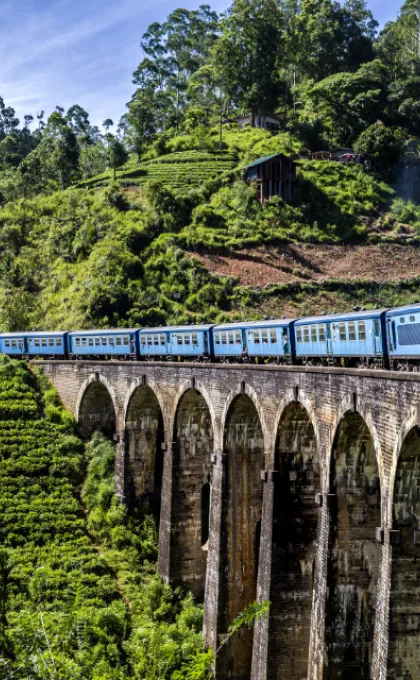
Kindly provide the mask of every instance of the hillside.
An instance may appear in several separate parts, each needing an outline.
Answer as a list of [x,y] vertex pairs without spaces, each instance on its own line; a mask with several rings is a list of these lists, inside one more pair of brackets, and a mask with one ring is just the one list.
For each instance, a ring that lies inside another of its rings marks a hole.
[[[420,208],[397,197],[393,188],[358,166],[322,161],[298,161],[298,183],[291,205],[276,197],[262,206],[242,177],[241,166],[259,154],[284,148],[285,137],[260,130],[239,130],[234,127],[224,133],[225,152],[174,151],[144,162],[138,168],[131,158],[112,184],[109,175],[95,176],[88,187],[72,188],[44,196],[7,203],[0,211],[0,249],[3,266],[0,270],[0,327],[6,329],[35,328],[62,328],[155,324],[230,319],[339,310],[358,304],[370,306],[413,301],[420,273],[416,255],[420,229]],[[190,138],[179,137],[166,148],[190,144]],[[159,180],[144,178],[151,167],[158,170]],[[181,169],[185,176],[179,185]]]

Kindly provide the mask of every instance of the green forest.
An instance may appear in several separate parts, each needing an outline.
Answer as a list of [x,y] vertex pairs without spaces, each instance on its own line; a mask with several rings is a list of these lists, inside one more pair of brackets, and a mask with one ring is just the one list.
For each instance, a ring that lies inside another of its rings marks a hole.
[[[79,104],[19,120],[13,108],[0,97],[0,330],[102,328],[245,319],[335,310],[407,303],[418,299],[420,268],[406,271],[405,257],[416,258],[420,240],[420,0],[405,0],[396,19],[380,30],[365,0],[236,0],[222,16],[204,4],[193,10],[177,9],[162,23],[152,23],[141,38],[142,62],[133,65],[133,94],[118,122],[107,118],[100,127],[91,124],[89,114]],[[114,444],[98,433],[87,446],[79,438],[76,425],[44,378],[23,364],[0,356],[0,680],[211,680],[214,656],[203,647],[201,606],[187,593],[163,583],[156,571],[158,519],[141,507],[130,509],[118,504],[114,491]],[[280,152],[295,159],[298,175],[291,202],[277,196],[260,204],[242,169],[254,159]],[[290,248],[304,254],[279,281],[247,285],[227,266],[237,258],[259,258],[264,265]],[[382,253],[398,277],[363,272],[349,278],[331,268],[321,280],[308,258],[312,252],[324,260],[337,251],[363,253],[363,260],[377,262]],[[364,162],[341,163],[316,154],[345,148]],[[263,114],[274,114],[280,123],[277,130],[260,129],[255,122]],[[232,634],[264,611],[253,608],[233,624]],[[250,123],[241,128],[235,118],[248,115]]]
[[[271,249],[280,254],[285,244],[343,245],[349,244],[417,246],[420,227],[418,180],[420,157],[420,69],[418,0],[406,0],[396,20],[380,30],[364,0],[301,0],[236,0],[221,17],[205,4],[192,11],[177,8],[163,23],[153,23],[141,37],[142,61],[133,67],[133,94],[120,121],[105,120],[101,129],[90,124],[89,113],[76,104],[66,111],[58,105],[51,115],[24,116],[23,124],[0,97],[0,328],[4,330],[81,328],[209,321],[277,315],[288,305],[297,316],[316,310],[344,309],[353,303],[365,306],[412,301],[420,274],[403,281],[379,281],[373,272],[346,282],[333,273],[320,283],[310,279],[249,287],[229,273],[222,274],[205,263],[199,255],[228,256],[245,249]],[[260,205],[251,186],[244,181],[243,166],[259,157],[280,152],[296,159],[298,178],[291,203],[277,197]],[[364,163],[340,163],[316,159],[316,152],[349,147]],[[274,111],[280,128],[271,132],[253,125],[260,114]],[[249,124],[240,128],[234,117],[249,114]]]

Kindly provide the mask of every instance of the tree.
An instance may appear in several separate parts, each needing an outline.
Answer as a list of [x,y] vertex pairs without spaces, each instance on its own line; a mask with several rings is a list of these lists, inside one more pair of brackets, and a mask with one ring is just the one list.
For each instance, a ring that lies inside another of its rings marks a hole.
[[380,116],[386,101],[386,86],[385,69],[379,59],[363,65],[356,73],[339,72],[315,84],[311,83],[307,86],[300,89],[300,93],[305,102],[305,109],[300,113],[301,120],[321,119],[326,137],[334,144],[352,144],[365,127],[375,122]]
[[105,128],[106,132],[107,133],[108,133],[110,128],[113,127],[114,123],[112,119],[108,118],[103,122],[103,127]]
[[378,48],[379,55],[389,70],[391,80],[403,80],[415,76],[420,76],[420,0],[407,0],[402,6],[397,20],[386,25],[380,36]]
[[143,153],[144,147],[151,139],[156,130],[153,109],[153,101],[154,103],[153,92],[149,89],[141,89],[137,89],[128,105],[127,121],[130,125],[128,135],[134,150],[138,156],[139,163]]
[[133,74],[133,83],[143,91],[153,92],[153,111],[155,118],[155,127],[157,131],[163,131],[172,125],[179,130],[188,101],[186,95],[190,76],[208,60],[211,49],[217,37],[218,18],[208,5],[201,5],[198,10],[192,11],[178,9],[171,13],[163,24],[153,23],[142,37],[141,46],[145,56]]
[[370,126],[364,131],[360,135],[355,144],[355,151],[369,160],[375,172],[384,179],[390,180],[401,155],[403,148],[405,139],[404,132],[400,129],[393,129],[379,123]]
[[280,0],[285,18],[285,25],[283,33],[284,46],[282,51],[280,72],[288,85],[284,92],[285,103],[290,105],[292,98],[290,90],[309,79],[319,81],[338,72],[354,72],[364,63],[371,61],[374,57],[374,40],[376,35],[377,23],[368,9],[365,0],[347,0],[342,4],[332,0]]
[[77,137],[87,136],[89,134],[90,126],[89,115],[81,106],[77,105],[72,105],[68,110],[66,114],[65,119],[71,129]]
[[108,151],[109,165],[113,170],[113,178],[115,182],[116,176],[116,170],[126,163],[128,159],[128,154],[126,149],[124,145],[116,138],[112,137],[109,143]]
[[276,0],[235,0],[221,26],[221,35],[214,48],[212,61],[215,69],[220,73],[220,83],[226,98],[230,100],[238,109],[251,111],[253,121],[257,114],[275,108],[281,91],[284,89],[279,75],[279,67],[283,46],[283,37],[282,32],[284,17]]

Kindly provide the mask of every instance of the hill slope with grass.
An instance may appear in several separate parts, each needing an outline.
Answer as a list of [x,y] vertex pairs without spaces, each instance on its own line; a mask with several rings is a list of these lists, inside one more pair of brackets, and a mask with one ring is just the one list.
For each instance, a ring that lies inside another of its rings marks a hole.
[[[163,155],[147,159],[138,168],[132,158],[113,184],[109,175],[96,177],[89,185],[5,204],[0,210],[0,329],[47,328],[58,329],[212,321],[275,315],[341,310],[357,304],[372,306],[411,302],[416,295],[420,273],[416,255],[420,236],[420,207],[397,196],[395,189],[366,172],[362,166],[322,161],[298,161],[298,178],[292,204],[276,197],[262,205],[256,199],[253,187],[244,182],[241,167],[261,154],[285,150],[290,138],[282,133],[276,135],[260,130],[225,130],[223,156],[186,147],[193,142],[186,136],[173,139],[162,149]],[[153,168],[160,170],[154,178],[143,181],[141,173]],[[178,184],[176,165],[185,171],[182,185]]]

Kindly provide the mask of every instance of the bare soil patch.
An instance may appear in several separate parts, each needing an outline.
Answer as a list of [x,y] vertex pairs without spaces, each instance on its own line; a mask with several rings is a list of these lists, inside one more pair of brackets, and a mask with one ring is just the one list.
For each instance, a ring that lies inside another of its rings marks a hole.
[[385,244],[377,245],[346,246],[302,244],[288,244],[283,246],[263,248],[243,249],[228,255],[198,254],[190,254],[201,262],[212,273],[236,278],[241,285],[260,288],[272,284],[315,281],[321,282],[329,278],[345,280],[373,280],[377,282],[387,282],[420,277],[420,247]]

